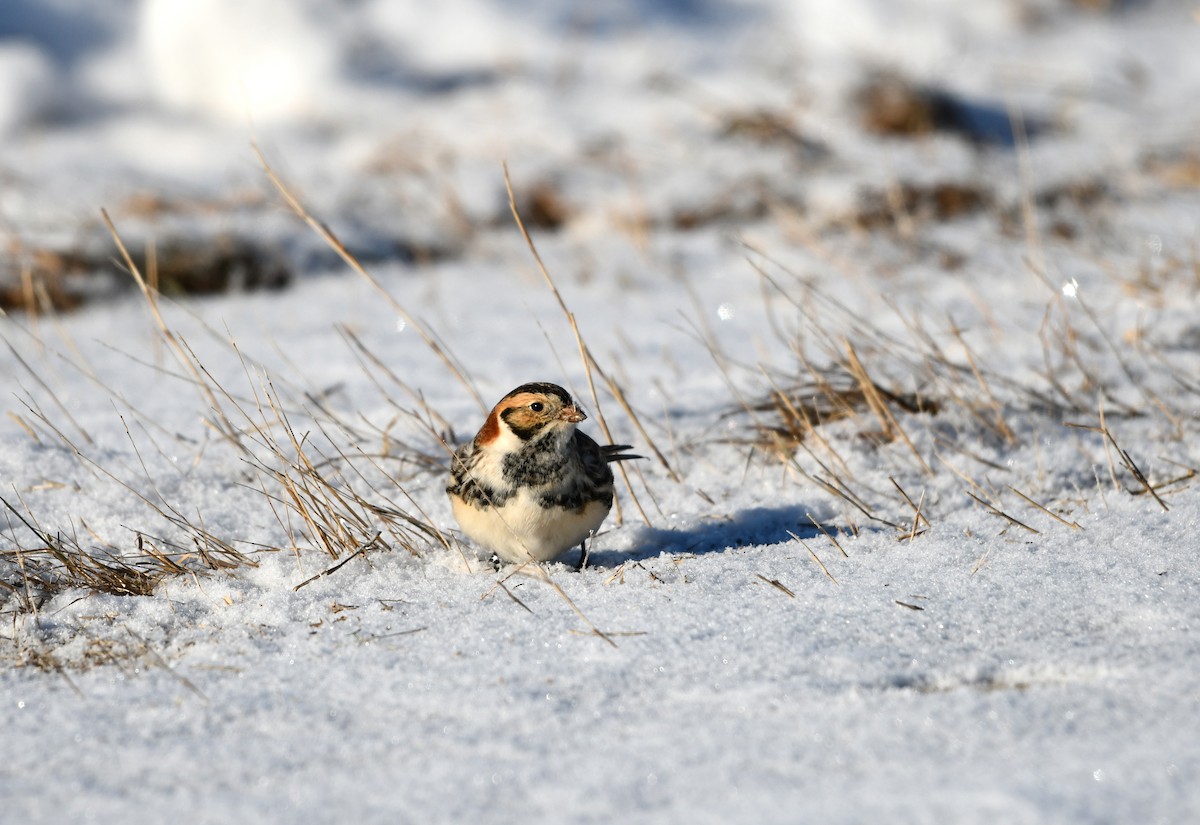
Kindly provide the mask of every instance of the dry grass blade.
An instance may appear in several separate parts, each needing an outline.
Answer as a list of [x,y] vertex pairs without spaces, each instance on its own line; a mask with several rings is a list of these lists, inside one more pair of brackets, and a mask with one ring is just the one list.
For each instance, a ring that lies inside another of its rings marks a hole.
[[925,491],[923,488],[921,496],[915,508],[914,517],[910,531],[906,537],[909,542],[913,541],[917,536],[923,534],[924,530],[918,530],[919,525],[922,520],[926,520],[927,530],[931,526],[923,514],[923,507],[925,499]]
[[[66,407],[41,377],[39,373],[30,366],[10,342],[5,341],[11,354],[26,372],[48,395],[70,424],[80,435],[87,444],[91,445],[95,443],[91,437],[77,422]],[[29,430],[28,426],[20,422],[31,434],[37,440],[36,434]]]
[[653,453],[656,459],[663,467],[674,482],[681,483],[681,479],[646,430],[637,414],[628,401],[623,391],[617,382],[608,376],[595,360],[588,351],[592,367],[600,374],[615,399],[625,412],[643,440]]
[[527,612],[534,616],[534,611],[513,593],[503,581],[498,581],[497,585],[508,597],[511,600]]
[[1159,458],[1167,463],[1175,464],[1178,466],[1184,466],[1187,472],[1166,480],[1155,485],[1155,490],[1164,491],[1168,488],[1183,484],[1192,480],[1200,475],[1200,471],[1181,465],[1164,457]]
[[464,369],[437,335],[404,308],[342,243],[328,226],[312,216],[277,175],[258,146],[252,142],[252,148],[268,178],[295,214],[303,220],[358,274],[362,277],[384,298],[397,314],[419,334],[423,341],[451,372],[477,403],[482,411],[486,412],[488,408]]
[[817,555],[807,543],[803,541],[800,537],[791,531],[787,531],[789,535],[805,548],[824,574],[836,585],[840,584],[837,580],[829,571]]
[[804,446],[810,438],[816,441],[845,474],[850,474],[849,465],[818,428],[818,424],[855,416],[855,398],[861,403],[861,392],[856,389],[842,390],[835,387],[811,365],[807,365],[814,379],[812,384],[787,391],[781,388],[766,369],[759,370],[768,381],[772,390],[767,401],[751,407],[751,411],[775,411],[780,423],[774,426],[756,422],[755,427],[768,446],[782,457],[788,457],[795,446]]
[[850,558],[838,541],[836,537],[831,533],[809,513],[804,514],[814,526],[827,537],[844,558]]
[[921,454],[904,429],[899,424],[880,394],[874,381],[871,380],[852,343],[847,338],[844,342],[850,372],[858,382],[870,407],[880,420],[885,433],[890,438],[900,437],[909,448],[926,474],[932,476],[933,470]]
[[[174,342],[174,350],[215,407],[225,406],[220,420],[231,429],[230,414],[241,416],[234,446],[265,483],[248,487],[261,495],[289,537],[297,521],[308,543],[345,562],[375,547],[401,547],[415,554],[430,543],[452,546],[414,502],[420,516],[410,514],[383,495],[368,501],[335,468],[324,470],[335,462],[348,466],[377,495],[365,471],[375,466],[382,480],[389,476],[368,459],[356,461],[334,446],[335,458],[326,458],[295,432],[287,409],[269,380],[262,394],[253,393],[255,415],[214,378],[183,339],[167,327],[159,314],[163,337]],[[74,536],[41,529],[34,518],[9,505],[8,509],[36,538],[36,547],[19,547],[11,558],[21,574],[27,610],[36,610],[38,593],[55,593],[68,586],[128,595],[148,595],[163,577],[193,572],[195,559],[209,569],[226,569],[255,564],[245,554],[207,529],[200,514],[188,518],[162,494],[121,412],[117,414],[143,473],[145,493],[87,455],[37,409],[29,411],[91,471],[121,486],[187,537],[184,544],[137,530],[137,556],[126,556],[96,535],[97,547],[85,549]],[[148,287],[145,294],[152,307],[156,296]],[[322,434],[332,446],[337,442],[322,430]],[[251,368],[241,359],[248,378]],[[230,342],[239,359],[242,353]]]
[[[504,576],[497,580],[496,586],[504,590],[508,596],[516,601],[529,612],[533,612],[512,594],[505,585],[507,580],[520,573],[526,572],[551,587],[556,593],[589,629],[589,633],[599,638],[614,648],[618,647],[608,633],[601,630],[595,625],[551,576],[540,563],[532,561],[513,566]],[[487,598],[491,591],[482,595],[480,599]]]
[[952,333],[962,349],[964,353],[971,371],[981,391],[983,392],[987,407],[991,410],[994,427],[1008,444],[1013,445],[1017,443],[1017,437],[1005,419],[1002,408],[993,392],[991,387],[977,363],[973,353],[964,338],[962,331],[957,324],[951,324]]
[[195,384],[202,392],[211,409],[216,413],[219,420],[212,423],[217,432],[227,439],[236,444],[240,435],[229,421],[217,397],[198,369],[194,355],[166,324],[158,305],[157,294],[147,283],[122,240],[106,210],[102,209],[101,213],[103,220],[120,252],[130,273],[134,278],[146,302],[157,325],[161,336],[171,349],[178,363],[189,372]]
[[305,586],[319,579],[333,574],[354,559],[364,554],[375,545],[381,534],[377,532],[374,538],[368,544],[364,545],[352,554],[338,563],[292,587],[294,592],[298,591]]
[[871,520],[897,530],[903,530],[902,525],[876,515],[862,499],[849,488],[843,479],[834,477],[831,481],[818,476],[810,475],[810,478],[824,488],[828,492],[846,501],[866,517]]
[[1122,464],[1142,487],[1144,491],[1150,494],[1166,513],[1170,509],[1129,454],[1119,444],[1109,428],[1104,424],[1102,419],[1101,426],[1088,425],[1066,422],[1065,426],[1100,433],[1105,439],[1107,444],[1113,448]]
[[1082,530],[1083,528],[1076,522],[1066,519],[1033,499],[1015,487],[1009,485],[1008,489],[1015,493],[1031,505],[1063,524],[1075,530]]
[[757,578],[765,583],[774,587],[782,592],[790,598],[795,598],[795,593],[790,589],[784,585],[777,579],[769,579],[761,574],[756,574]]
[[[914,525],[913,530],[915,531],[917,524],[923,520],[928,528],[932,526],[929,520],[924,514],[920,505],[915,503],[894,477],[889,476],[889,480],[901,494],[905,501],[914,511]],[[921,501],[923,504],[925,492],[922,489]]]
[[[422,548],[434,543],[451,550],[452,544],[402,486],[374,460],[357,448],[352,456],[337,446],[338,439],[302,405],[298,409],[312,420],[332,455],[326,455],[309,441],[309,434],[298,435],[287,406],[268,374],[254,394],[254,414],[240,406],[236,407],[245,420],[248,444],[260,448],[242,450],[248,463],[277,486],[278,494],[269,494],[264,483],[261,490],[275,512],[276,518],[294,540],[293,515],[309,545],[323,550],[333,559],[371,547],[400,548],[419,558]],[[385,482],[405,497],[418,514],[414,515],[378,489]],[[255,384],[250,365],[234,345],[249,384]],[[338,466],[346,468],[366,490],[365,496]],[[338,418],[330,413],[329,421],[345,430]],[[316,403],[311,393],[304,393],[310,403]],[[229,396],[221,386],[214,383],[221,392]],[[378,475],[374,482],[368,474]]]
[[1040,534],[1040,531],[1026,524],[1004,512],[982,498],[967,490],[967,495],[977,502],[985,507],[991,513],[1004,519],[1010,523],[1034,534]]
[[[575,338],[588,383],[598,422],[609,443],[615,443],[612,434],[602,410],[596,390],[593,374],[593,367],[596,363],[583,339],[574,315],[568,307],[549,272],[545,266],[519,212],[506,162],[503,169],[505,183],[510,208],[518,227],[532,254],[539,270],[567,320]],[[634,490],[625,467],[618,463],[618,469],[629,493],[644,522],[647,526],[651,524]]]
[[[23,597],[25,610],[36,615],[38,611],[38,601],[34,591],[29,569],[20,545],[14,542],[12,553],[15,557],[23,588],[9,582],[0,579],[0,585]],[[11,518],[6,513],[6,520],[9,526],[9,531],[12,532]],[[5,502],[11,512],[12,507]]]
[[[376,527],[377,522],[382,522],[393,545],[404,549],[413,555],[420,555],[420,548],[433,541],[449,546],[444,536],[425,519],[413,516],[394,504],[384,507],[365,499],[339,471],[323,472],[319,466],[331,463],[306,438],[297,434],[271,383],[267,381],[263,391],[275,426],[286,435],[283,444],[275,440],[264,426],[257,428],[258,442],[277,466],[272,466],[254,453],[246,454],[251,464],[277,482],[283,497],[280,502],[298,518],[311,545],[323,549],[332,559],[340,559],[344,552],[355,554],[375,546],[381,541],[381,532]],[[355,465],[339,451],[338,458],[349,466]]]
[[18,414],[8,410],[5,414],[15,423],[35,442],[40,443],[42,442],[36,431]]
[[[426,415],[425,423],[430,434],[434,436],[435,440],[444,441],[440,434],[450,430],[450,424],[435,410],[430,406],[422,393],[412,388],[403,380],[347,326],[343,324],[338,326],[339,333],[349,342],[362,365],[364,359],[375,369],[412,398]],[[399,409],[388,393],[379,386],[374,374],[364,366],[363,371],[379,389],[385,401]]]

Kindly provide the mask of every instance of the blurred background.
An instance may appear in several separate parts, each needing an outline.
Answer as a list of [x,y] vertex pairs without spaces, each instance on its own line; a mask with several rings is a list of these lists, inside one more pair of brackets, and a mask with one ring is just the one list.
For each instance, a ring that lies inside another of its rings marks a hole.
[[[488,239],[510,230],[500,164],[510,163],[526,218],[542,231],[563,234],[586,262],[590,239],[620,235],[633,256],[652,254],[661,238],[714,226],[730,234],[753,226],[861,240],[863,231],[909,237],[953,221],[985,219],[989,234],[1017,232],[1021,186],[1015,156],[1026,151],[1036,175],[1034,196],[1062,240],[1104,236],[1105,209],[1132,191],[1194,192],[1200,175],[1196,5],[1182,0],[981,0],[967,5],[949,0],[655,0],[583,4],[558,0],[446,0],[436,3],[359,0],[7,0],[0,10],[0,308],[71,307],[120,289],[110,277],[111,241],[98,219],[105,206],[136,249],[157,244],[164,282],[186,292],[276,286],[333,262],[321,245],[282,211],[250,146],[255,141],[304,202],[368,260],[394,259],[415,265],[487,252]],[[1157,237],[1194,237],[1195,226],[1154,217]],[[930,236],[936,254],[960,263],[971,251]]]

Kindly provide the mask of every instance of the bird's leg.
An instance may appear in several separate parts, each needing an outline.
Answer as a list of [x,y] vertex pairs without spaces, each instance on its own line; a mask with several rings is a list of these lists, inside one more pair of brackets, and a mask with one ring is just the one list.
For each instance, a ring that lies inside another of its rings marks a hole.
[[[581,543],[581,556],[577,567],[577,571],[582,571],[587,567],[590,554],[587,538],[585,538]],[[594,538],[594,531],[589,534],[589,538]]]

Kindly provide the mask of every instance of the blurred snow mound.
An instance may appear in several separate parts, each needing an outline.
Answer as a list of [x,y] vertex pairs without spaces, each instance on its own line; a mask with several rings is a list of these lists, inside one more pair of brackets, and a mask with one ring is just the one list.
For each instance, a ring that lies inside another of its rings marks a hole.
[[[486,71],[518,61],[545,44],[545,36],[534,23],[540,16],[518,6],[514,8],[479,0],[447,0],[424,4],[397,3],[392,0],[376,0],[365,9],[371,30],[396,46],[409,66],[415,71],[432,73]],[[536,7],[532,12],[547,11]]]
[[930,80],[979,41],[1013,29],[1020,23],[1015,5],[1007,0],[981,0],[963,4],[941,0],[848,0],[832,4],[824,0],[798,0],[787,6],[793,30],[808,59],[828,69],[828,63],[865,62],[893,67],[922,80]]
[[39,120],[47,114],[58,96],[59,86],[57,73],[49,58],[35,45],[19,41],[0,41],[0,135],[9,135]]
[[320,115],[334,92],[338,69],[337,38],[331,36],[310,5],[286,0],[142,0],[138,38],[153,96],[164,106],[198,116],[241,123],[303,119]]

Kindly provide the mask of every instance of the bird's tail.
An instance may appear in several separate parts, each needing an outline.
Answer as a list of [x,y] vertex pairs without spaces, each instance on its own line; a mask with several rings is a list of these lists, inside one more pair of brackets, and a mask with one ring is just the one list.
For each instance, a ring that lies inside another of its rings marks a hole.
[[601,451],[605,461],[609,463],[627,460],[645,458],[636,454],[625,452],[632,449],[632,445],[620,445],[613,444],[601,446]]

